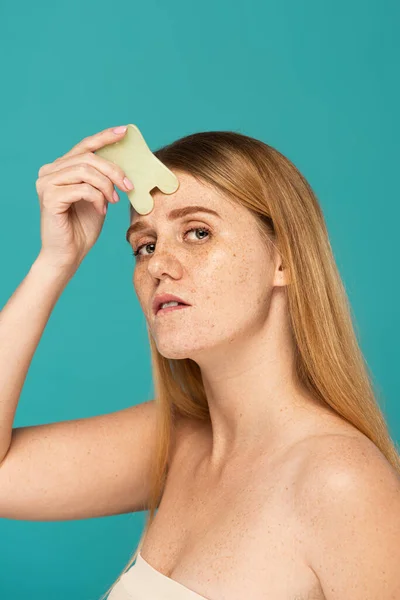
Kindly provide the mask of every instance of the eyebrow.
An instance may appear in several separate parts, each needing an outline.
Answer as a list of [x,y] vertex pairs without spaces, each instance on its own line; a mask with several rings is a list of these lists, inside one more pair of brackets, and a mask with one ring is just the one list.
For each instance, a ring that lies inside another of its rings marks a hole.
[[[192,205],[171,210],[167,216],[168,220],[178,219],[183,217],[189,214],[201,212],[207,213],[211,214],[220,218],[220,215],[215,211],[209,208],[206,208],[202,206]],[[130,225],[126,233],[126,240],[129,244],[130,236],[135,232],[142,231],[146,229],[150,229],[152,227],[146,221],[140,220]]]

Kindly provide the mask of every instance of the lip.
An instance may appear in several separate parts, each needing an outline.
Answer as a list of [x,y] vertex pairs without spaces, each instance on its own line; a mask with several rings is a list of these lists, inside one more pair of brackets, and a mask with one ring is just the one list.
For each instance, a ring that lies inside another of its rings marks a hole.
[[157,312],[155,316],[158,317],[162,315],[167,314],[170,312],[177,311],[181,309],[189,308],[189,305],[178,305],[180,306],[175,306],[169,307],[162,309],[160,308]]
[[[153,301],[152,306],[153,314],[156,315],[161,305],[161,304],[172,301],[181,303],[186,306],[191,306],[187,302],[177,296],[167,293],[163,293],[165,294],[160,294],[156,295]],[[165,311],[168,309],[163,309],[161,310]],[[177,308],[175,307],[169,307],[172,308]]]

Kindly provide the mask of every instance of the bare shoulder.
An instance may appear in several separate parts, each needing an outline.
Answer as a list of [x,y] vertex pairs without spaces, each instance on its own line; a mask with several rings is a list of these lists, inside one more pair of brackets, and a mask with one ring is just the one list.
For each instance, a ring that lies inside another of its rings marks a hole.
[[357,432],[353,434],[342,433],[314,436],[307,440],[304,464],[298,482],[297,493],[306,494],[310,491],[310,486],[319,485],[342,486],[347,485],[352,486],[362,479],[396,485],[400,484],[400,475],[392,466],[377,446],[365,435]]
[[315,438],[309,441],[306,456],[296,482],[294,509],[296,514],[296,523],[303,541],[303,558],[316,575],[328,600],[335,600],[350,596],[356,600],[368,598],[382,598],[382,582],[385,582],[386,598],[400,598],[400,579],[398,575],[398,566],[400,558],[400,476],[375,444],[365,436],[361,435],[328,435]]
[[375,444],[369,438],[361,434],[332,434],[314,437],[308,441],[301,470],[298,474],[295,491],[295,508],[299,524],[304,527],[305,532],[315,531],[313,527],[325,528],[328,522],[334,523],[333,535],[340,535],[340,523],[350,517],[352,510],[361,517],[362,512],[366,520],[375,521],[377,511],[382,515],[382,511],[397,506],[397,512],[400,507],[400,475],[393,467]]
[[400,558],[400,475],[371,440],[362,435],[328,435],[310,440],[307,457],[297,480],[295,506],[297,525],[301,531],[305,561],[315,573],[328,600],[335,600],[350,596],[356,600],[363,600],[371,598],[382,598],[383,581],[387,599],[400,597],[400,579],[398,573],[398,566]]

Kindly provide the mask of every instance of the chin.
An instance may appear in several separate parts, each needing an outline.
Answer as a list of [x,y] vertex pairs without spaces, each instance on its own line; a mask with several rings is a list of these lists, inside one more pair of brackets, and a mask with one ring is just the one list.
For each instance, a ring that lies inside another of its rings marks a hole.
[[180,360],[190,358],[191,353],[190,348],[184,343],[180,345],[176,342],[178,341],[174,339],[174,343],[169,344],[164,342],[165,343],[160,343],[155,339],[156,346],[158,351],[164,358],[171,359]]
[[163,340],[157,340],[154,336],[154,340],[158,351],[164,358],[177,360],[188,359],[194,360],[199,357],[199,353],[203,351],[207,352],[208,347],[201,347],[197,344],[191,343],[185,335],[182,340],[177,339],[176,331],[173,340],[166,340],[167,336],[163,336]]

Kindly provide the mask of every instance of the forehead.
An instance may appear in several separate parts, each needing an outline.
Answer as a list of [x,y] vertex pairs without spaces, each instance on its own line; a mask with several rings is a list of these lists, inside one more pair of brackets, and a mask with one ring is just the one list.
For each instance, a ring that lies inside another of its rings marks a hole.
[[178,190],[172,194],[164,194],[158,188],[154,188],[150,193],[154,200],[154,206],[152,211],[146,215],[141,215],[131,206],[131,224],[142,221],[152,221],[156,222],[159,218],[164,218],[172,208],[182,208],[191,205],[199,205],[216,210],[222,217],[227,208],[228,199],[214,187],[206,182],[200,181],[191,175],[177,170],[171,169],[177,175],[179,182]]

